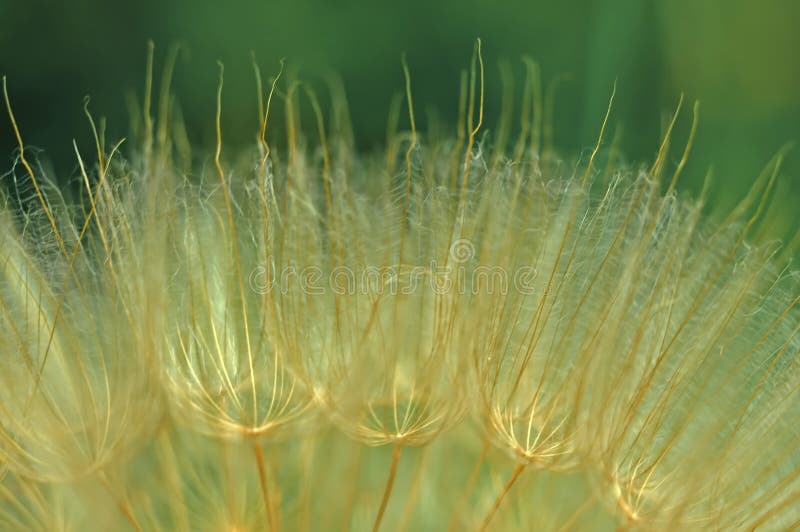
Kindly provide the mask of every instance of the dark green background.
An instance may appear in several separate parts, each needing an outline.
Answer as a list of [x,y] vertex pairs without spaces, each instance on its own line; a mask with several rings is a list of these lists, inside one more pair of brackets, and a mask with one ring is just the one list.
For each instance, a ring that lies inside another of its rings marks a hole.
[[[623,126],[622,148],[631,161],[652,159],[666,114],[674,109],[681,91],[702,102],[702,119],[694,154],[682,187],[694,193],[711,165],[715,176],[713,204],[728,206],[749,186],[762,167],[785,142],[800,140],[800,6],[796,0],[612,0],[566,0],[558,2],[466,0],[454,1],[407,0],[402,2],[318,0],[218,2],[141,0],[125,2],[94,0],[59,2],[0,0],[0,71],[8,75],[11,97],[27,143],[45,150],[42,158],[51,161],[60,180],[76,172],[70,139],[89,149],[88,127],[82,113],[83,95],[92,95],[92,110],[109,118],[111,136],[127,135],[126,93],[142,90],[147,38],[155,40],[157,67],[171,44],[182,40],[187,50],[178,63],[175,85],[192,137],[201,144],[211,142],[217,71],[215,61],[220,58],[226,65],[224,108],[225,137],[232,145],[250,140],[256,123],[255,96],[249,51],[256,51],[266,78],[277,70],[279,57],[287,57],[305,79],[316,79],[333,70],[345,81],[359,147],[366,150],[381,146],[390,96],[402,87],[401,52],[406,51],[411,68],[418,114],[433,108],[449,123],[456,117],[459,70],[468,64],[475,36],[483,38],[487,77],[489,127],[496,117],[500,99],[499,62],[503,58],[521,74],[520,56],[528,53],[540,62],[545,81],[563,73],[571,77],[558,93],[555,127],[557,146],[568,155],[592,145],[615,78],[619,80],[613,126]],[[792,152],[783,172],[780,195],[784,200],[779,210],[787,230],[797,224],[794,203],[800,203],[800,155]],[[0,120],[0,169],[10,169],[14,144],[7,119]],[[682,144],[691,119],[688,104],[678,133]]]

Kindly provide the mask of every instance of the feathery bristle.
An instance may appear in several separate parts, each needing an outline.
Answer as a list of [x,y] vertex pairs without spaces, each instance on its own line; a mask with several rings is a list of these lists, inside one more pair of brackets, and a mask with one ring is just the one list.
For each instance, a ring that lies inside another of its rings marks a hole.
[[[6,93],[7,109],[20,146],[13,187],[0,198],[0,523],[10,529],[130,528],[139,530],[418,529],[714,529],[787,528],[800,523],[800,335],[799,280],[773,244],[760,244],[752,237],[766,217],[782,154],[778,154],[726,221],[706,220],[700,201],[676,193],[697,122],[677,167],[668,166],[675,112],[655,161],[646,170],[620,166],[603,151],[612,104],[602,122],[597,144],[586,160],[567,165],[550,149],[537,66],[529,60],[517,140],[510,111],[503,112],[494,144],[484,140],[484,66],[479,41],[462,80],[459,129],[452,139],[417,131],[409,69],[404,61],[408,131],[400,131],[400,99],[392,111],[386,150],[370,157],[354,152],[342,89],[336,86],[331,125],[313,89],[280,74],[264,92],[258,68],[259,124],[255,145],[230,165],[223,149],[222,66],[217,96],[216,149],[205,168],[187,176],[192,156],[168,92],[174,56],[167,63],[156,122],[151,119],[152,46],[138,144],[123,163],[121,142],[109,150],[86,109],[96,140],[97,164],[79,160],[81,191],[73,201],[31,166]],[[271,119],[282,108],[286,126],[285,149],[273,149]],[[302,129],[299,108],[310,110],[315,129]]]

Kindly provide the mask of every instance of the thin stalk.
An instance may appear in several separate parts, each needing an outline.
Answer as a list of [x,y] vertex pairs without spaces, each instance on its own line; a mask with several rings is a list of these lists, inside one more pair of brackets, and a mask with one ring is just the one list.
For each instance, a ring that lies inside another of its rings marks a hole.
[[269,490],[266,467],[262,448],[258,442],[254,440],[253,445],[254,454],[257,465],[264,506],[267,513],[267,519],[270,531],[275,531],[279,530]]
[[356,452],[355,465],[352,472],[353,483],[350,492],[346,506],[346,510],[343,512],[344,516],[342,524],[342,532],[347,532],[349,529],[358,488],[359,477],[361,469],[362,449],[362,445],[356,445]]
[[381,522],[390,498],[392,491],[397,471],[399,461],[402,451],[402,444],[396,444],[394,448],[389,474],[382,498],[381,504],[372,529],[373,532],[377,532],[380,528]]
[[458,519],[459,513],[466,503],[477,481],[480,472],[489,450],[489,442],[485,441],[481,454],[470,475],[465,488],[461,496],[457,502],[452,513],[450,521],[447,530],[449,532],[456,530],[456,526],[458,523]]
[[419,461],[411,488],[408,493],[406,503],[397,531],[401,532],[405,531],[414,509],[421,486],[423,474],[426,469],[431,447],[427,445],[422,452],[422,455]]
[[503,500],[524,469],[525,465],[524,463],[519,463],[515,468],[512,475],[495,501],[491,509],[482,524],[480,531],[483,532],[486,530],[494,515],[497,511]]
[[112,498],[120,511],[126,519],[137,532],[142,532],[142,528],[135,516],[128,502],[122,497],[118,497],[112,488],[105,474],[101,472],[99,476],[101,483]]

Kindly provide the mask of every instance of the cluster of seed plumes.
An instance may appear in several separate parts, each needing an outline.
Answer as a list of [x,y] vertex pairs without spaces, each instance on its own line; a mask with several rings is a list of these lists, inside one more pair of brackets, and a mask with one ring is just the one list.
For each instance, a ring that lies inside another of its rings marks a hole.
[[[495,133],[483,137],[483,65],[478,52],[463,77],[457,134],[445,139],[417,132],[410,82],[406,83],[408,129],[401,130],[400,106],[393,108],[385,151],[369,157],[354,150],[343,97],[334,98],[331,121],[309,86],[279,77],[259,92],[259,130],[253,147],[234,161],[222,146],[222,111],[216,113],[217,150],[204,160],[192,154],[169,92],[169,68],[160,98],[152,98],[149,79],[133,142],[109,145],[87,111],[96,142],[91,162],[75,145],[79,191],[60,191],[27,156],[7,94],[5,101],[20,150],[0,201],[0,524],[4,530],[440,530],[787,529],[800,524],[800,291],[784,247],[756,245],[780,162],[779,154],[727,219],[708,221],[699,201],[677,196],[676,188],[691,144],[670,164],[671,124],[653,165],[625,167],[604,147],[605,118],[596,148],[574,164],[559,159],[549,150],[536,66],[529,61],[519,121],[504,113]],[[271,110],[284,119],[284,135],[272,140]]]

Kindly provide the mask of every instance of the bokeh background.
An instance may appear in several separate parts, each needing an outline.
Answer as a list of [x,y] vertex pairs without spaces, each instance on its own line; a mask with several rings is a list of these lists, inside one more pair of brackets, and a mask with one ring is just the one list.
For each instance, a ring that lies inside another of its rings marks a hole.
[[[319,80],[332,71],[340,75],[347,91],[359,149],[369,151],[382,146],[389,101],[402,86],[401,53],[406,51],[412,71],[415,101],[424,126],[424,110],[434,110],[447,123],[455,123],[460,69],[468,64],[476,35],[483,39],[487,74],[487,113],[490,126],[499,109],[501,90],[499,64],[505,60],[521,81],[523,53],[540,62],[545,82],[563,74],[570,77],[559,89],[554,121],[556,146],[570,156],[593,144],[615,79],[619,80],[613,128],[621,127],[621,146],[629,161],[653,159],[666,116],[674,110],[680,93],[703,104],[700,128],[682,188],[695,195],[709,167],[714,169],[712,204],[725,209],[744,193],[770,158],[787,142],[800,140],[800,3],[795,0],[564,0],[557,2],[510,0],[406,0],[402,2],[350,0],[211,1],[197,0],[72,0],[64,3],[40,0],[0,0],[0,72],[7,75],[11,97],[27,143],[45,150],[38,156],[50,163],[59,179],[68,179],[77,169],[70,141],[91,148],[89,130],[81,108],[84,95],[91,95],[93,113],[108,117],[110,137],[124,136],[129,130],[125,95],[142,92],[147,38],[156,41],[156,64],[162,61],[170,44],[181,41],[186,51],[178,62],[174,86],[193,140],[200,144],[211,142],[218,58],[225,63],[224,128],[229,146],[251,140],[257,119],[250,50],[255,51],[266,77],[277,70],[280,57],[286,57],[304,79]],[[779,189],[781,218],[789,230],[799,224],[796,211],[800,201],[800,154],[791,152],[783,170]],[[0,118],[0,170],[11,169],[15,144],[6,116]],[[678,139],[685,139],[691,120],[689,104],[680,124]]]

